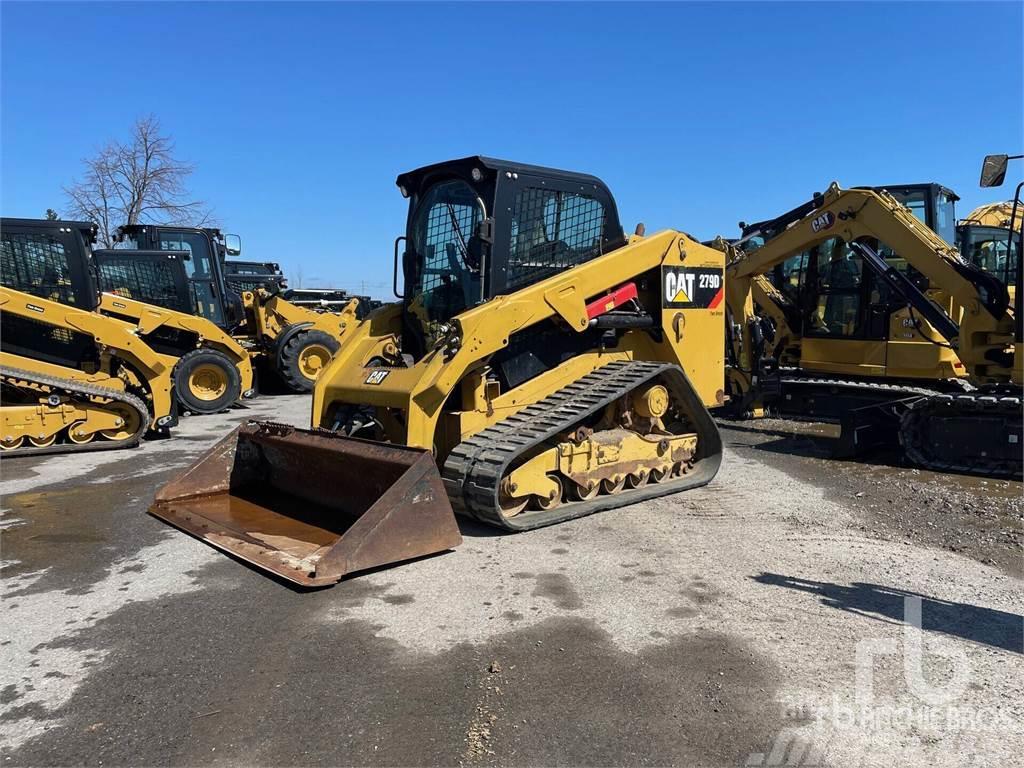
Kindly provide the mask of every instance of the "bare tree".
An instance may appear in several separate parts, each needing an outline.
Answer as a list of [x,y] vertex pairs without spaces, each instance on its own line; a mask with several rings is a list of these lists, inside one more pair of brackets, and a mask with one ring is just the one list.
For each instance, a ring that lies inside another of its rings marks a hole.
[[67,200],[67,216],[97,223],[98,241],[104,247],[112,247],[116,227],[123,224],[171,224],[200,226],[210,223],[211,211],[201,200],[191,200],[186,184],[195,167],[175,157],[175,148],[171,137],[162,134],[158,120],[152,115],[136,120],[130,141],[126,143],[114,141],[102,148],[95,157],[83,160],[85,168],[83,176],[64,190]]

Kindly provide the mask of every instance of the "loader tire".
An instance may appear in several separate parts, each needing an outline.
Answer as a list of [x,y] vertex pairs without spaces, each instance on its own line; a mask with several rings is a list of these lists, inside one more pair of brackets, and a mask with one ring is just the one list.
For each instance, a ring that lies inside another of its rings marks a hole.
[[230,407],[241,396],[241,379],[238,369],[228,356],[218,351],[209,349],[196,349],[182,356],[175,367],[173,376],[177,398],[182,408],[194,414],[203,415],[220,412]]
[[279,373],[284,383],[292,392],[301,393],[311,392],[318,377],[340,347],[338,340],[325,332],[318,330],[308,330],[297,334],[286,342],[280,356],[281,365]]

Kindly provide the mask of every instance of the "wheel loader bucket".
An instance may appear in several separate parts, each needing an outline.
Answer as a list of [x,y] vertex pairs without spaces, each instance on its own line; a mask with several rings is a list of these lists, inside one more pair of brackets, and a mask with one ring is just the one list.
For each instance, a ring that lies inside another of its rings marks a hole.
[[150,513],[230,554],[292,582],[309,587],[333,584],[346,574],[416,558],[456,547],[462,539],[434,459],[427,451],[294,428],[283,425],[251,422],[236,429],[158,492]]

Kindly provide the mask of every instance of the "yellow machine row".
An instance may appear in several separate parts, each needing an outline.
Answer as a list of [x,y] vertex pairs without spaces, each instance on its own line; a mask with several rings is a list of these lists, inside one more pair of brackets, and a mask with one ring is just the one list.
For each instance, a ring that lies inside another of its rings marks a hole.
[[[227,258],[241,253],[240,237],[222,234],[219,229],[160,225],[122,226],[118,231],[121,245],[129,247],[96,253],[101,281],[111,288],[128,286],[128,294],[148,303],[159,303],[186,314],[193,314],[210,321],[244,348],[262,374],[275,376],[292,392],[309,392],[320,373],[340,346],[345,330],[355,319],[359,302],[353,299],[336,311],[320,312],[291,303],[282,297],[276,280],[268,279],[264,287],[248,285],[248,290],[238,291],[226,275]],[[182,269],[175,280],[155,285],[140,268],[156,269],[159,262],[170,258],[180,260]]]
[[[92,249],[96,227],[89,223],[4,218],[2,222],[2,282],[9,291],[92,312],[129,324],[135,336],[155,353],[173,360],[171,374],[180,408],[196,414],[220,412],[254,391],[253,370],[247,353],[238,342],[211,321],[177,309],[171,302],[140,302],[131,291],[118,290],[123,284],[104,285],[96,254]],[[166,294],[173,287],[177,269],[183,275],[182,263],[162,255],[135,264],[135,252],[117,250],[119,260],[132,259],[131,270],[122,275],[143,276]]]
[[[64,379],[106,388],[106,397],[47,389],[38,353],[32,378],[3,380],[23,394],[16,417],[36,425],[29,411],[47,404],[72,444],[83,427],[110,440],[115,391],[143,392],[149,416],[159,420],[187,355],[239,347],[251,358],[294,364],[292,374],[314,383],[310,430],[269,422],[250,422],[238,428],[158,492],[151,513],[215,546],[299,585],[330,585],[348,573],[440,552],[461,542],[453,512],[508,531],[523,531],[707,484],[720,468],[722,445],[710,408],[729,407],[754,415],[785,404],[816,418],[831,409],[862,447],[895,430],[909,458],[925,466],[1014,477],[1021,474],[1020,312],[999,277],[965,259],[895,197],[882,190],[830,188],[807,204],[757,226],[739,242],[704,245],[675,230],[625,236],[611,191],[593,176],[475,156],[419,168],[396,179],[410,206],[404,235],[394,245],[396,302],[358,318],[355,305],[314,319],[268,290],[247,291],[235,309],[207,299],[216,294],[215,275],[192,269],[193,321],[232,326],[235,335],[202,332],[151,300],[104,294],[89,321],[100,362],[69,365]],[[180,358],[157,344],[161,330],[196,333],[203,345]],[[156,230],[163,247],[105,259],[195,260]],[[38,301],[58,329],[85,322],[65,306]],[[119,330],[133,337],[120,345],[102,340]]]

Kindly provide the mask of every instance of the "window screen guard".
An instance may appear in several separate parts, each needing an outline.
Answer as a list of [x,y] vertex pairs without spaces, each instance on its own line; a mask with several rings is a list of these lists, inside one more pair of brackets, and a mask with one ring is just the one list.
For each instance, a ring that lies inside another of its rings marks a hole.
[[511,237],[506,287],[512,289],[528,285],[601,255],[605,220],[604,206],[597,199],[576,193],[537,187],[525,187],[517,192],[513,208]]

